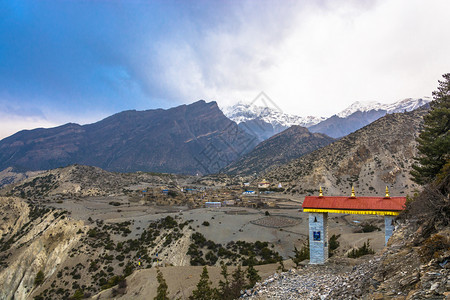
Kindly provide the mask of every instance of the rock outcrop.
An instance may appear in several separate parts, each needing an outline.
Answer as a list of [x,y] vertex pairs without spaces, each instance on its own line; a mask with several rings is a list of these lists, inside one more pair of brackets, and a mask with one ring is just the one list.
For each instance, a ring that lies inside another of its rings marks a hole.
[[63,213],[43,208],[29,207],[22,199],[1,197],[0,203],[3,220],[7,217],[7,222],[2,223],[2,246],[1,250],[2,264],[0,271],[0,299],[27,299],[39,283],[35,282],[36,276],[40,270],[45,278],[53,274],[56,270],[59,264],[67,258],[68,252],[78,241],[81,236],[76,232],[85,230],[83,222],[79,221],[68,220]]

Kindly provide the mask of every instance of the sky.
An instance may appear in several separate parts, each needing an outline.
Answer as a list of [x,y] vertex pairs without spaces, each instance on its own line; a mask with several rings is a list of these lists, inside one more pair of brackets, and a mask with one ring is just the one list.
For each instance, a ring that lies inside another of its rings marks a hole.
[[239,102],[251,102],[263,91],[282,111],[303,116],[332,116],[356,101],[374,101],[390,103],[406,98],[429,97],[444,73],[450,72],[450,0],[379,0],[255,1],[242,0],[156,1],[112,0],[104,1],[71,0],[0,1],[0,139],[23,129],[56,126],[70,122],[84,124],[94,122],[117,112],[132,109],[141,110],[172,107],[201,100],[216,101],[222,107]]

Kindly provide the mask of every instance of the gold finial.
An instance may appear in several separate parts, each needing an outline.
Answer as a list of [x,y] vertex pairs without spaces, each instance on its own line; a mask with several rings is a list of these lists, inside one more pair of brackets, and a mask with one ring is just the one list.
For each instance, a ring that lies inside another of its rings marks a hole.
[[319,197],[323,197],[323,194],[321,186],[319,188]]
[[355,198],[355,193],[354,186],[352,186],[352,189],[351,198]]
[[388,186],[386,186],[386,191],[385,198],[389,198],[390,197],[389,193]]

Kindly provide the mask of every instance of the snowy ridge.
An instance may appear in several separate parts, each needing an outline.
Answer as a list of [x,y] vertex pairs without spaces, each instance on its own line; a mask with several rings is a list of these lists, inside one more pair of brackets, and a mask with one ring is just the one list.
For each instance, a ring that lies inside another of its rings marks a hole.
[[241,102],[236,103],[238,104],[222,108],[223,113],[230,119],[239,124],[246,121],[257,119],[261,120],[274,126],[282,126],[287,128],[296,125],[307,127],[317,124],[326,119],[323,117],[317,117],[311,116],[303,117],[287,114],[282,112],[277,109],[268,107],[259,106]]
[[367,112],[373,110],[385,110],[388,114],[414,110],[432,101],[427,97],[423,98],[409,98],[405,99],[389,104],[384,104],[376,102],[362,102],[358,101],[354,103],[344,110],[336,115],[341,118],[345,118],[358,111]]

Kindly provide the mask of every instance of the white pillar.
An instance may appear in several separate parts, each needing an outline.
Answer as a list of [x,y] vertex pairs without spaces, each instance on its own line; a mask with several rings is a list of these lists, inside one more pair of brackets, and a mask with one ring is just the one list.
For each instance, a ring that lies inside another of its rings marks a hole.
[[328,223],[327,221],[328,217],[328,213],[309,213],[309,231],[310,253],[310,264],[321,264],[325,263],[328,258],[328,229],[327,231]]
[[389,239],[392,235],[394,230],[394,216],[388,216],[387,214],[384,218],[385,224],[385,245],[387,245]]

